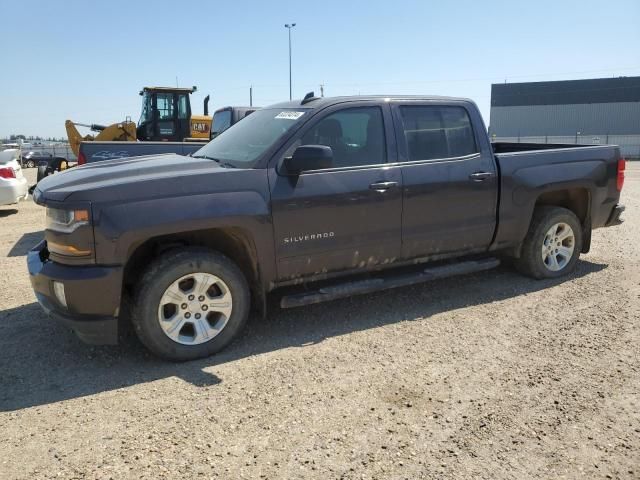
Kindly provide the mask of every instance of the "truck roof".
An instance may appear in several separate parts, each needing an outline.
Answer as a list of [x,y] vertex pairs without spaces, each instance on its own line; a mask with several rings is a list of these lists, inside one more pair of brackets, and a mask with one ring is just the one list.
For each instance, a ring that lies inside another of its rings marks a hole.
[[331,105],[345,102],[362,101],[398,100],[441,101],[461,101],[474,103],[471,99],[460,97],[437,96],[431,95],[353,95],[351,96],[319,97],[310,97],[307,99],[298,99],[279,103],[271,105],[267,108],[296,108],[302,106],[306,108],[322,108]]
[[257,110],[261,107],[249,106],[225,106],[217,109],[216,109],[214,113],[223,112],[221,111],[230,110],[242,111],[251,110]]

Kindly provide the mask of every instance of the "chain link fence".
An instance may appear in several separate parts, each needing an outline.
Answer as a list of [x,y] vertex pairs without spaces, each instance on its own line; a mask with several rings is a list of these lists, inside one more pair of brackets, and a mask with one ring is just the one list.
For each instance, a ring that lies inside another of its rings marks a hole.
[[4,144],[0,146],[0,150],[3,150],[17,147],[21,153],[21,157],[25,157],[27,153],[32,152],[39,158],[43,157],[46,158],[51,157],[49,158],[57,157],[66,159],[69,163],[73,163],[77,162],[77,158],[68,143],[54,143],[33,145],[33,144],[26,143],[22,145]]
[[45,154],[50,154],[54,157],[61,157],[65,159],[70,162],[76,162],[77,160],[76,156],[72,150],[69,144],[52,144],[50,145],[34,145],[27,149],[23,149],[23,154],[28,151],[32,151],[36,153]]

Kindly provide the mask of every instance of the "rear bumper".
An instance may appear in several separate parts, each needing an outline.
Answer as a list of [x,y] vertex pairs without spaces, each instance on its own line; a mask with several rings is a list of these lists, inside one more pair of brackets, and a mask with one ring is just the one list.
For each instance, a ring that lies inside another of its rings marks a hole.
[[605,225],[606,227],[613,226],[621,224],[624,220],[620,218],[621,214],[625,211],[625,205],[617,204],[613,209]]
[[[118,319],[120,303],[120,290],[122,283],[122,267],[82,266],[69,266],[56,263],[47,259],[46,241],[42,241],[28,253],[27,260],[31,283],[37,299],[44,311],[51,317],[72,329],[82,341],[92,344],[118,344]],[[66,307],[54,294],[54,281],[63,284],[66,303]]]
[[26,199],[28,195],[28,186],[26,178],[18,179],[0,180],[0,205],[5,205],[18,203],[18,201]]

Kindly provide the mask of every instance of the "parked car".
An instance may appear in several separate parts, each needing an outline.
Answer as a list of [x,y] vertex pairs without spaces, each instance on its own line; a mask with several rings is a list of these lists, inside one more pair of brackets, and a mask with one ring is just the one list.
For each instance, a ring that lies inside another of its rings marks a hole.
[[23,176],[22,169],[18,160],[19,156],[19,150],[15,149],[8,149],[10,150],[0,151],[0,205],[14,204],[28,197],[28,187],[26,178]]
[[27,153],[23,153],[21,159],[22,166],[25,168],[34,168],[42,162],[49,162],[54,156],[50,153],[42,152],[28,151]]
[[35,190],[34,201],[46,207],[45,239],[28,254],[28,266],[35,295],[46,312],[70,325],[83,340],[93,343],[116,343],[124,298],[131,298],[133,326],[142,342],[156,354],[171,360],[188,360],[213,354],[228,345],[242,329],[252,306],[264,314],[267,294],[280,291],[281,307],[293,307],[495,267],[499,256],[512,257],[520,271],[536,279],[555,278],[572,272],[581,253],[588,253],[593,229],[619,224],[623,207],[618,204],[626,167],[617,146],[533,145],[491,144],[476,104],[466,99],[431,97],[370,97],[316,98],[309,94],[303,101],[281,103],[252,113],[191,156],[165,155],[113,160],[70,170],[44,179]]

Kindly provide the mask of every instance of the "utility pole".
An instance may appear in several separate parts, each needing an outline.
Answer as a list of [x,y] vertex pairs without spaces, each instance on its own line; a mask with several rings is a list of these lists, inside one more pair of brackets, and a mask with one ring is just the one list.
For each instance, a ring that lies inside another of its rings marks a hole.
[[294,23],[290,24],[285,24],[285,28],[289,29],[288,30],[289,50],[289,80],[290,100],[292,100],[292,77],[291,44],[291,29],[295,27],[297,25]]
[[324,97],[324,84],[320,84],[320,87],[321,97]]
[[252,99],[253,97],[252,92],[252,88],[254,87],[250,86],[249,92],[250,106],[252,106]]

